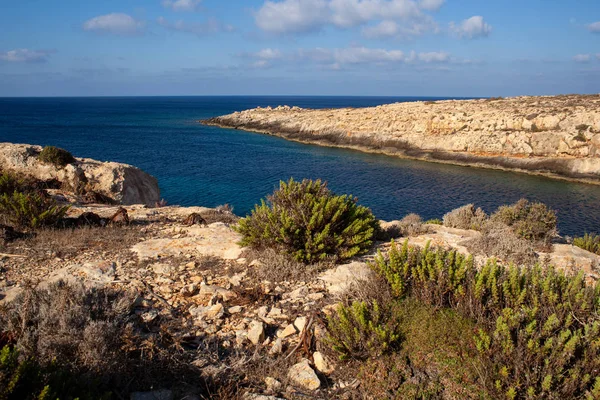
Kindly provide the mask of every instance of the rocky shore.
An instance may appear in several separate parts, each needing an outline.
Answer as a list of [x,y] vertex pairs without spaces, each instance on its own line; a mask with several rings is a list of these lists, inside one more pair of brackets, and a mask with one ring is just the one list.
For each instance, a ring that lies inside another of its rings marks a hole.
[[[82,203],[77,194],[68,192],[68,186],[49,192],[55,199],[71,202],[67,218],[93,221],[92,213],[110,224],[72,229],[42,230],[21,239],[0,241],[0,312],[32,287],[42,290],[59,282],[82,286],[92,290],[109,290],[133,294],[130,319],[143,328],[145,343],[156,343],[165,338],[174,344],[167,349],[185,359],[185,365],[205,382],[217,382],[215,390],[176,383],[166,387],[152,383],[153,391],[131,393],[130,399],[183,399],[224,398],[272,400],[313,398],[334,399],[364,398],[362,386],[368,379],[357,377],[358,364],[339,362],[326,343],[328,319],[350,293],[383,284],[370,265],[377,253],[388,254],[391,239],[414,246],[452,249],[464,255],[469,253],[468,242],[482,237],[482,232],[419,222],[411,233],[402,233],[402,221],[381,222],[382,234],[370,253],[341,264],[300,271],[275,253],[262,253],[239,246],[241,235],[234,228],[238,219],[227,206],[215,209],[141,204],[122,205]],[[65,168],[38,166],[32,155],[39,148],[26,145],[1,145],[0,166],[22,166],[22,170],[44,179],[51,177],[67,178],[78,169],[90,177],[111,173],[123,183],[112,187],[98,183],[90,187],[124,203],[129,200],[147,203],[159,197],[154,178],[132,167],[83,159]],[[555,243],[543,252],[537,250],[536,257],[544,263],[569,272],[583,271],[582,278],[592,285],[599,280],[600,256],[568,244]],[[475,265],[482,266],[488,257],[475,256]],[[244,381],[230,382],[237,372],[244,376]],[[220,388],[234,388],[236,392],[215,392]],[[138,178],[131,180],[121,171],[129,171]],[[116,222],[114,215],[126,216]]]
[[566,95],[561,96],[501,98],[473,100],[458,100],[399,103],[367,108],[351,108],[314,110],[285,106],[252,109],[200,121],[205,124],[264,133],[306,143],[337,147],[342,147],[421,160],[470,166],[510,170],[600,184],[600,95]]

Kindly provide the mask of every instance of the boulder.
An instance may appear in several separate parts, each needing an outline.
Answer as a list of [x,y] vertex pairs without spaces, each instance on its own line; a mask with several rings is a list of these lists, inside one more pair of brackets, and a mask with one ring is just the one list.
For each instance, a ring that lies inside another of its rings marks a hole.
[[57,180],[65,185],[75,189],[84,185],[86,190],[95,193],[97,198],[103,198],[123,205],[140,204],[153,205],[160,200],[160,192],[156,178],[131,165],[113,162],[102,162],[85,158],[77,158],[74,163],[61,167],[39,161],[37,157],[42,150],[42,146],[23,144],[0,143],[0,169],[28,175],[40,180]]

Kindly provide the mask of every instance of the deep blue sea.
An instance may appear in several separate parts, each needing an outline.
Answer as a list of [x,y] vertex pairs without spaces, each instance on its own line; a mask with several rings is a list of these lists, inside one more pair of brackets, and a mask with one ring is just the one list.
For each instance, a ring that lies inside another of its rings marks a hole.
[[323,178],[336,193],[351,193],[359,198],[359,202],[371,207],[377,217],[388,220],[400,218],[411,211],[426,219],[440,217],[446,212],[467,203],[473,203],[489,212],[500,205],[513,202],[523,197],[544,202],[558,211],[560,233],[572,235],[600,231],[600,186],[566,182],[522,174],[405,160],[355,151],[300,144],[265,135],[200,125],[198,120],[258,106],[294,105],[313,108],[358,107],[429,98],[323,97],[239,97],[14,98],[0,98],[0,141],[61,146],[78,156],[133,164],[157,177],[164,197],[170,204],[212,206],[230,203],[238,215],[245,215],[262,198],[273,191],[281,179]]

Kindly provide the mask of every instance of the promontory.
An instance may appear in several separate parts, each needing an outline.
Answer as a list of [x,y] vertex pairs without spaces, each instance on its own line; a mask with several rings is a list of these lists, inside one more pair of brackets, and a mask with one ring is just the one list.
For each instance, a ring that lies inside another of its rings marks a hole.
[[405,102],[365,108],[314,109],[284,106],[251,109],[202,121],[206,124],[269,134],[300,142],[354,149],[429,161],[481,167],[511,170],[596,183],[600,183],[600,95],[562,95],[556,96]]

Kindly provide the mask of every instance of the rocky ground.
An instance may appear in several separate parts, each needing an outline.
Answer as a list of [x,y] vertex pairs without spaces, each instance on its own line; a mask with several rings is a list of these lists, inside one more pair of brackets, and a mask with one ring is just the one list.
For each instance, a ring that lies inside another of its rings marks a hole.
[[[142,205],[126,206],[130,225],[43,232],[34,237],[13,241],[0,246],[0,303],[11,301],[26,285],[44,285],[54,281],[79,281],[89,286],[109,286],[138,294],[135,311],[147,325],[167,322],[171,334],[183,343],[192,343],[209,338],[219,348],[244,354],[234,362],[256,369],[256,359],[268,360],[268,364],[247,375],[251,382],[244,382],[248,399],[294,398],[354,398],[359,382],[346,365],[336,363],[323,344],[326,317],[351,286],[375,279],[368,263],[377,250],[386,251],[390,242],[379,242],[372,254],[343,265],[326,265],[303,275],[290,274],[290,279],[276,281],[265,270],[266,256],[238,247],[239,235],[230,227],[236,218],[227,210],[215,210],[199,207],[170,207],[150,208]],[[589,281],[597,281],[600,257],[566,244],[556,244],[551,253],[539,254],[561,268],[583,269]],[[411,244],[450,247],[466,253],[465,242],[478,236],[480,232],[454,229],[436,225],[424,225],[421,231],[408,239]],[[192,362],[202,374],[216,376],[235,367],[219,360],[218,352],[200,352]],[[93,212],[108,218],[117,212],[119,207],[102,205],[73,206],[69,216],[76,217],[85,212]],[[396,223],[383,223],[386,230]],[[165,391],[165,396],[173,396],[173,392]],[[189,219],[190,214],[203,216]]]
[[210,119],[203,123],[266,133],[304,142],[357,149],[425,160],[514,170],[598,182],[600,177],[600,95],[569,95],[562,96],[500,98],[495,99],[434,101],[389,104],[376,107],[314,110],[285,106],[252,109]]

